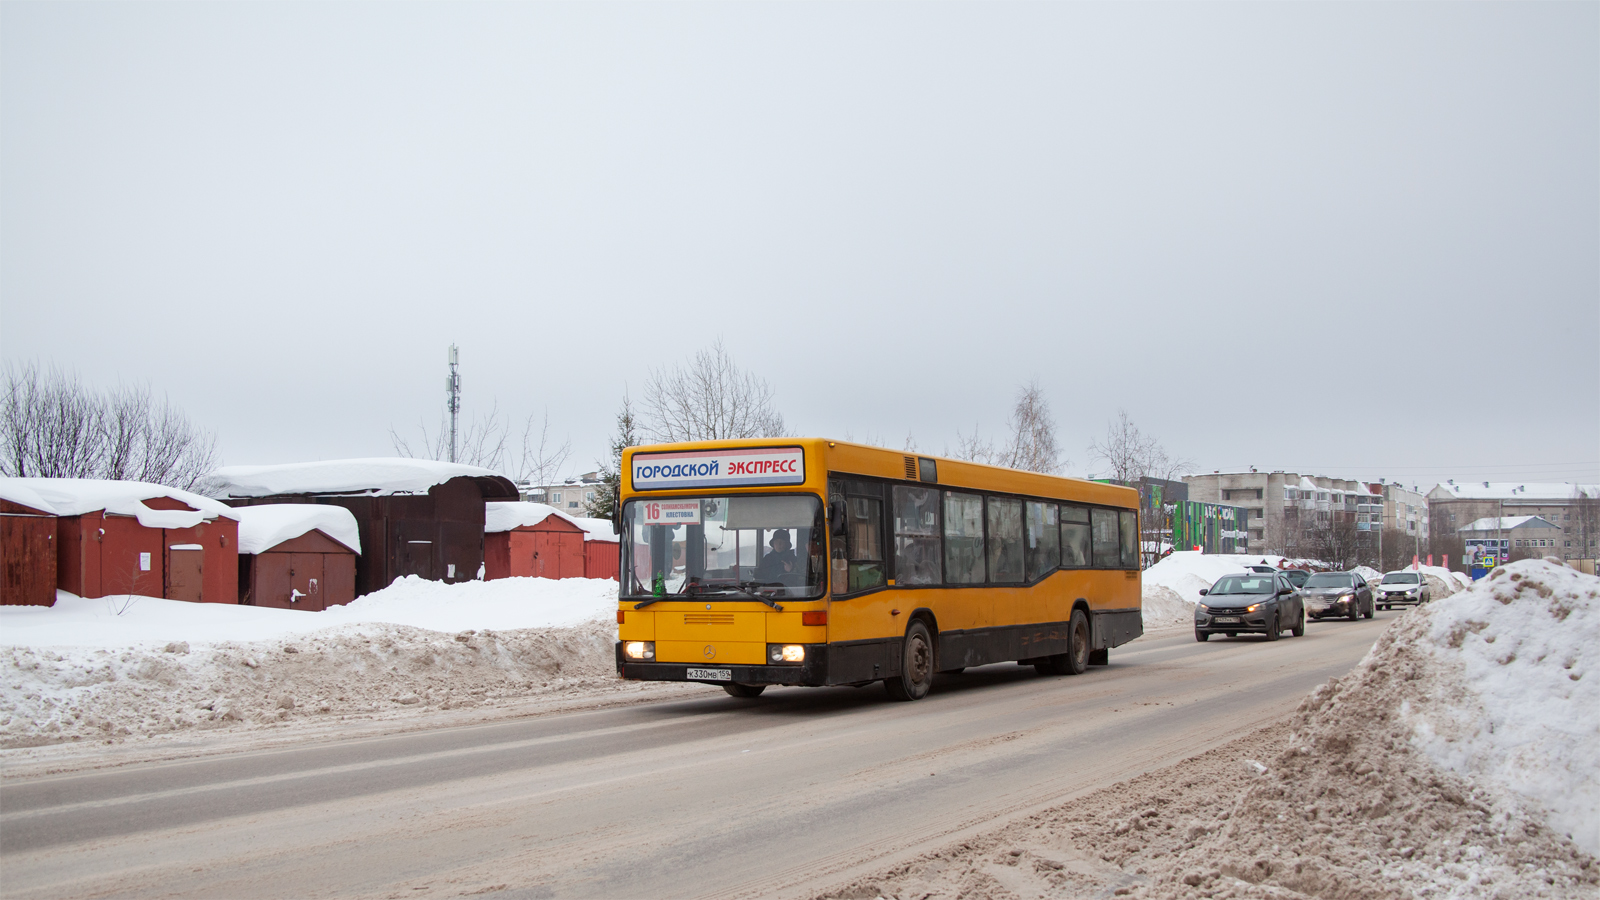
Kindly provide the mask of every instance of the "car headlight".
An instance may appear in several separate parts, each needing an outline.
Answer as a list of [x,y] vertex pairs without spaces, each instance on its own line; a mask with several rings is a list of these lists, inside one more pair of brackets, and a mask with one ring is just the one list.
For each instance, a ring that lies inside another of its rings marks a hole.
[[789,664],[802,663],[805,658],[805,646],[798,644],[768,644],[768,657],[770,662],[780,664]]
[[1356,599],[1354,594],[1344,594],[1339,597],[1339,602],[1348,602],[1353,601]]
[[1260,603],[1249,606],[1245,610],[1246,613],[1252,613],[1260,609],[1264,604]]
[[625,643],[623,648],[624,654],[627,658],[637,660],[653,660],[655,656],[654,641],[631,641]]

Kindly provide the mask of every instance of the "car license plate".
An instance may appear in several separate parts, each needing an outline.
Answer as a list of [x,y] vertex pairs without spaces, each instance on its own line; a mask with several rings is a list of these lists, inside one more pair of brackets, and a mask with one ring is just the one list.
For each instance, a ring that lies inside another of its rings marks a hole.
[[691,680],[722,681],[731,681],[731,669],[688,668],[686,672],[686,679]]
[[1224,624],[1238,623],[1241,621],[1240,617],[1215,617],[1212,622],[1219,623],[1226,623]]

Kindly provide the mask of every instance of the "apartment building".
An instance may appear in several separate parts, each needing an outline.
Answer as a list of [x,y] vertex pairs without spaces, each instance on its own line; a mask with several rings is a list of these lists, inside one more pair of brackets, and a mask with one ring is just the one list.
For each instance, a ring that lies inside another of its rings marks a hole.
[[1427,496],[1434,528],[1466,537],[1468,529],[1481,520],[1491,520],[1536,517],[1561,531],[1554,546],[1547,545],[1548,554],[1571,560],[1595,559],[1600,550],[1600,485],[1565,483],[1500,483],[1484,482],[1458,483],[1452,480],[1435,486]]
[[1370,530],[1374,519],[1383,522],[1383,495],[1368,485],[1352,480],[1279,471],[1265,472],[1253,471],[1185,476],[1190,500],[1241,507],[1248,510],[1247,527],[1248,533],[1247,552],[1298,554],[1307,552],[1308,532],[1323,524],[1352,524],[1358,534]]

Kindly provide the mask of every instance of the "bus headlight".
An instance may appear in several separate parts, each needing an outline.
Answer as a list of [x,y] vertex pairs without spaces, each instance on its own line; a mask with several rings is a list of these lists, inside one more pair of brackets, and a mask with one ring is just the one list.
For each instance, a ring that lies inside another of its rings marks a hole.
[[796,644],[781,645],[777,644],[768,644],[768,660],[773,663],[786,664],[803,663],[805,658],[805,646]]
[[631,641],[625,643],[623,648],[624,654],[627,658],[635,660],[653,660],[655,655],[654,642],[644,641]]

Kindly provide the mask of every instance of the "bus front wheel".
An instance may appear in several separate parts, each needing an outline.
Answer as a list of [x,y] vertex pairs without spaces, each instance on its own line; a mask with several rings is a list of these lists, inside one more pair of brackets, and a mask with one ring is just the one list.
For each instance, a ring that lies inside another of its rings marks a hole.
[[765,691],[766,685],[750,685],[730,682],[723,685],[724,690],[731,696],[741,698],[757,698]]
[[919,619],[910,623],[905,636],[899,674],[884,680],[886,691],[893,700],[908,701],[920,699],[925,696],[931,688],[934,672],[934,654],[932,640],[926,625]]

